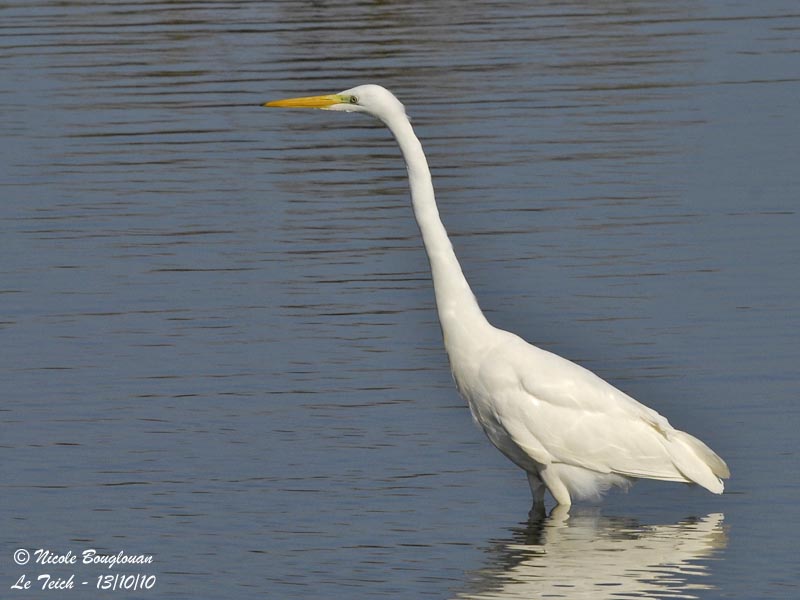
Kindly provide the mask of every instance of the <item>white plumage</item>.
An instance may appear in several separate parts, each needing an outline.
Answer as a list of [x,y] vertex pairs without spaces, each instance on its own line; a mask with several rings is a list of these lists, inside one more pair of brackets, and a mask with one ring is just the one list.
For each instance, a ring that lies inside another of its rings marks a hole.
[[365,85],[331,95],[268,102],[266,106],[303,107],[367,113],[383,121],[397,140],[408,170],[413,209],[430,263],[439,317],[456,387],[468,403],[474,418],[492,442],[503,454],[527,472],[535,504],[542,505],[546,488],[558,504],[569,506],[573,498],[595,498],[612,486],[627,487],[635,477],[698,484],[717,494],[723,491],[722,479],[730,476],[725,462],[697,438],[673,428],[663,416],[643,405],[579,365],[527,343],[515,334],[493,327],[484,316],[467,283],[439,217],[427,161],[400,102],[381,86]]

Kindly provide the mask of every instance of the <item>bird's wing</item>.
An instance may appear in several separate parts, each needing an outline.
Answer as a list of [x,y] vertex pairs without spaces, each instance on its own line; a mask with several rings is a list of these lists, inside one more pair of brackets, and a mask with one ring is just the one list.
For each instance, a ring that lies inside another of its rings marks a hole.
[[561,462],[601,472],[681,481],[685,479],[673,464],[666,447],[675,432],[665,417],[641,404],[579,365],[520,341],[507,344],[494,356],[489,356],[486,364],[503,365],[505,386],[494,386],[493,403],[496,419],[522,449],[533,448],[537,453],[531,457],[542,464]]
[[617,417],[644,421],[651,427],[665,435],[673,430],[667,419],[654,410],[645,406],[585,368],[552,353],[539,349],[524,342],[527,352],[517,352],[516,356],[523,359],[521,364],[517,359],[515,366],[519,376],[522,389],[532,396],[560,408],[576,410],[582,413],[595,413]]

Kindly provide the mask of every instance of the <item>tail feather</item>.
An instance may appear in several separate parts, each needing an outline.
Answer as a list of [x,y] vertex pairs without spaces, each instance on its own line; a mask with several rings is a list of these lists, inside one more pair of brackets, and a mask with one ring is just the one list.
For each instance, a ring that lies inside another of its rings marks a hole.
[[700,485],[714,493],[721,494],[725,488],[722,479],[730,477],[730,472],[724,460],[700,440],[682,431],[674,430],[672,437],[672,443],[670,447],[675,466],[687,479]]
[[716,476],[725,479],[730,477],[730,472],[728,467],[724,460],[720,457],[704,443],[700,440],[682,431],[678,431],[679,437],[686,443],[691,446],[695,452],[709,467]]

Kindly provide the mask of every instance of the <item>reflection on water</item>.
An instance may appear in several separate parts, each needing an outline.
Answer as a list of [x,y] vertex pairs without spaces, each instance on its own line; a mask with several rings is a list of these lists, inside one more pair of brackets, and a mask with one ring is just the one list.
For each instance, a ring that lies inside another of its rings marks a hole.
[[640,525],[635,519],[603,516],[595,512],[574,510],[570,513],[557,509],[547,518],[536,520],[514,530],[511,538],[494,542],[489,549],[491,563],[479,572],[469,590],[459,594],[458,598],[480,599],[503,598],[560,598],[597,600],[619,597],[676,598],[694,598],[694,592],[713,588],[701,579],[707,572],[707,564],[694,562],[700,559],[707,560],[726,547],[727,540],[722,524],[724,515],[717,513],[699,519],[691,518],[672,525]]

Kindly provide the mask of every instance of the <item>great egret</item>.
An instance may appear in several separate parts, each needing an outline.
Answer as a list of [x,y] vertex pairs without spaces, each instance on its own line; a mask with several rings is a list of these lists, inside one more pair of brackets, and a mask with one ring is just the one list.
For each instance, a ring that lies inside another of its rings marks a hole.
[[714,493],[722,493],[729,471],[724,461],[700,440],[671,426],[665,417],[640,403],[581,366],[530,344],[514,334],[494,327],[486,320],[465,278],[439,215],[426,157],[401,104],[391,92],[377,85],[362,85],[336,94],[271,101],[263,106],[309,108],[369,114],[383,122],[395,137],[406,163],[413,209],[429,260],[444,343],[457,389],[491,442],[516,465],[526,471],[536,509],[543,507],[546,488],[559,505],[569,506],[573,498],[596,498],[612,486],[627,488],[635,477],[698,484]]

